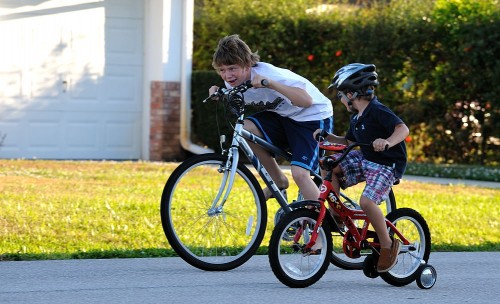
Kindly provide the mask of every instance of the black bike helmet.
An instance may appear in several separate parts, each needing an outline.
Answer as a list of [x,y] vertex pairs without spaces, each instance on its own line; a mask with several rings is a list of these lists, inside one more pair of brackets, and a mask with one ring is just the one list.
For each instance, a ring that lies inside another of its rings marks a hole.
[[376,66],[372,64],[351,63],[339,69],[335,74],[331,84],[328,88],[334,88],[340,91],[344,91],[359,92],[368,86],[377,86],[379,83],[377,79]]

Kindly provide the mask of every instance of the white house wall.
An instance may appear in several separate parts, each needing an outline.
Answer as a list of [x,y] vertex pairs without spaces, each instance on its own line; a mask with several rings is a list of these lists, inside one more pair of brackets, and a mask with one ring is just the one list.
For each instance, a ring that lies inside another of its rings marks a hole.
[[144,13],[144,2],[140,0],[9,0],[0,0],[0,34],[2,47],[0,49],[0,158],[87,159],[143,159],[143,111]]

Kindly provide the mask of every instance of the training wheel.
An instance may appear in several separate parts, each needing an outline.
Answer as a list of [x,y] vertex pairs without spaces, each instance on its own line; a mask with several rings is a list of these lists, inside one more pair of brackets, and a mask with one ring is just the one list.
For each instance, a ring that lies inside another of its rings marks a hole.
[[434,267],[428,264],[424,264],[420,266],[419,270],[419,274],[417,277],[416,282],[419,288],[424,289],[429,289],[433,287],[437,279],[437,273]]
[[372,255],[374,254],[371,254],[367,256],[363,262],[363,273],[369,278],[376,278],[380,275],[379,274],[376,269],[376,267],[378,260]]

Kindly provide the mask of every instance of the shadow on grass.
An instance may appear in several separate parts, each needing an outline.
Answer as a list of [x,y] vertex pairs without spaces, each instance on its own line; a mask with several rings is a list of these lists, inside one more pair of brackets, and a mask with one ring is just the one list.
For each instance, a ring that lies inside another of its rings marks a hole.
[[174,257],[178,255],[171,249],[165,249],[149,248],[147,249],[121,250],[101,250],[87,251],[85,252],[81,251],[70,253],[50,253],[36,254],[14,253],[8,253],[0,254],[0,261],[21,261],[44,260],[58,260],[81,259],[102,259],[125,258],[144,258],[167,257]]
[[[26,254],[22,253],[8,253],[0,254],[0,261],[23,261],[46,260],[58,260],[81,259],[103,259],[126,258],[147,258],[170,257],[179,257],[172,249],[146,248],[148,249],[122,250],[109,250],[103,251],[99,250],[83,252],[65,253]],[[475,245],[467,246],[463,245],[441,244],[432,245],[432,251],[435,252],[493,252],[500,251],[500,243],[489,242],[479,245]],[[256,255],[268,255],[268,246],[262,246],[257,250]]]

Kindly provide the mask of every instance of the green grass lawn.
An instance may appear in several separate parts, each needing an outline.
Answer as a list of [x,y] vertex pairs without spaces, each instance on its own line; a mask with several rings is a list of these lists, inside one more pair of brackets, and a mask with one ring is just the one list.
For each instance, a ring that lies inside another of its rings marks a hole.
[[[160,199],[164,184],[178,163],[130,162],[44,161],[39,160],[0,160],[0,260],[132,257],[174,256],[162,230],[159,212]],[[410,207],[419,211],[426,219],[431,230],[434,251],[500,251],[499,211],[500,203],[500,190],[474,187],[427,184],[404,181],[394,188],[398,207]],[[260,253],[264,253],[273,227],[270,223]],[[269,201],[269,214],[273,214],[278,206],[274,201]],[[359,192],[359,188],[349,190],[347,194],[354,195]],[[292,197],[297,189],[294,185],[288,192]]]

